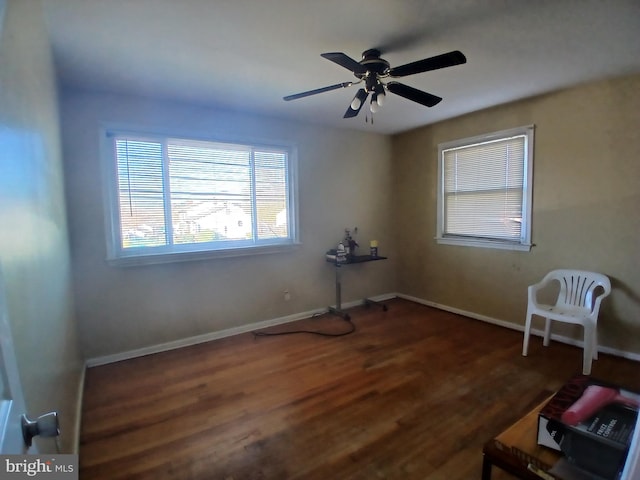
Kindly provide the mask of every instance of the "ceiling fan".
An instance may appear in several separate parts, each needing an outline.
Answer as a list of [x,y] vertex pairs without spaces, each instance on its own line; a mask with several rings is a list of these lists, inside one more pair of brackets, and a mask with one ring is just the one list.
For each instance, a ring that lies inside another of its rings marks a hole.
[[324,53],[321,56],[351,71],[358,80],[350,82],[345,82],[284,97],[285,102],[342,88],[346,88],[364,82],[364,86],[359,89],[349,107],[345,113],[343,118],[349,118],[357,116],[369,94],[372,94],[370,109],[374,114],[383,103],[387,91],[431,108],[442,100],[442,98],[395,81],[383,82],[386,77],[397,78],[466,63],[466,58],[463,53],[457,50],[396,67],[391,68],[389,62],[380,57],[381,53],[379,49],[370,49],[363,52],[361,61],[357,61],[342,52]]

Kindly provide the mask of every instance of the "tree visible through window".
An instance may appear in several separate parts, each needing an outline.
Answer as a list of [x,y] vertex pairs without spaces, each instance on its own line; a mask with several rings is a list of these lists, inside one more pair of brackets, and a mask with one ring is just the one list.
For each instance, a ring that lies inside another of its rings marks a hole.
[[295,210],[291,153],[290,149],[175,138],[159,138],[122,134],[112,134],[115,195],[110,205],[113,229],[112,257],[117,258],[195,252],[225,251],[291,244],[295,242]]

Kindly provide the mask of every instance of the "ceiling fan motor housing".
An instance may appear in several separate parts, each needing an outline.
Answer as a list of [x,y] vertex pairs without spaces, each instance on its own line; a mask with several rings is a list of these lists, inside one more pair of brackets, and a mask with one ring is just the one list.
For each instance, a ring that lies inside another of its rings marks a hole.
[[387,75],[390,68],[389,62],[379,57],[381,53],[378,49],[370,49],[363,52],[361,61],[359,62],[362,67],[362,70],[354,71],[354,75],[358,78],[365,81],[365,90],[369,93],[371,93],[382,90],[383,86],[379,78]]

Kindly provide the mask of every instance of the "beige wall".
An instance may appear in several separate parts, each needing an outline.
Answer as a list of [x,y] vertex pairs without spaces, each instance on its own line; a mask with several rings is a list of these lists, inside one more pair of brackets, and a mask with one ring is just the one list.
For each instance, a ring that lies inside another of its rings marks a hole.
[[[73,314],[70,263],[63,185],[55,79],[39,0],[9,0],[6,5],[5,20],[0,41],[0,263],[6,288],[8,314],[13,334],[19,372],[29,415],[36,416],[51,410],[59,410],[62,430],[61,442],[64,452],[71,452],[75,446],[76,412],[82,363],[77,345],[76,326]],[[38,444],[42,452],[56,452],[53,439],[45,439]]]
[[[562,267],[592,270],[607,274],[612,282],[613,294],[603,302],[600,320],[600,343],[611,348],[640,353],[640,136],[640,76],[631,76],[582,86],[478,112],[399,135],[393,139],[395,229],[398,233],[397,244],[399,254],[397,291],[428,301],[520,325],[524,324],[527,286],[539,280],[549,270]],[[528,124],[536,124],[533,205],[533,250],[527,253],[436,244],[437,147],[439,143]],[[581,330],[573,327],[558,330],[565,335],[581,334]]]
[[[393,245],[393,233],[388,227],[391,221],[391,140],[385,136],[323,128],[228,112],[138,98],[73,92],[65,92],[62,103],[63,139],[77,310],[82,348],[87,359],[114,354],[322,308],[335,303],[334,270],[324,260],[325,250],[335,247],[344,234],[344,228],[358,226],[357,238],[367,250],[370,238],[380,240],[380,254],[390,254],[393,260],[344,268],[343,302],[347,302],[394,291],[395,286]],[[113,267],[106,264],[104,217],[99,159],[99,129],[105,122],[203,135],[245,135],[252,139],[266,139],[293,142],[298,148],[301,247],[291,253],[253,256],[136,267]],[[291,291],[291,301],[284,302],[284,289]]]
[[[345,270],[344,302],[372,295],[396,292],[522,326],[526,307],[526,288],[551,269],[562,267],[593,269],[611,277],[615,293],[604,302],[601,317],[601,344],[617,350],[640,353],[638,248],[639,141],[636,133],[640,78],[636,76],[586,85],[476,113],[392,137],[336,130],[190,106],[137,98],[68,91],[62,99],[63,134],[74,271],[81,342],[87,358],[113,354],[321,308],[334,302],[333,271],[322,261],[322,253],[337,242],[344,227],[359,226],[361,244],[375,237],[381,244],[381,253],[393,257],[388,262]],[[99,128],[106,123],[193,132],[197,134],[230,134],[294,142],[299,148],[301,247],[292,253],[137,267],[109,267],[105,262],[104,219],[99,162]],[[528,124],[536,124],[534,179],[533,241],[536,245],[529,253],[439,245],[435,244],[437,143]],[[560,328],[559,333],[580,338],[579,328]],[[290,302],[282,300],[285,288],[293,294]]]
[[[344,131],[158,101],[67,91],[62,104],[65,174],[63,180],[54,74],[39,0],[8,0],[0,52],[0,262],[7,289],[8,308],[28,411],[33,416],[54,408],[61,412],[64,451],[73,450],[81,360],[77,344],[70,270],[75,277],[76,311],[83,354],[88,359],[321,308],[334,302],[333,270],[323,260],[323,252],[337,243],[345,227],[358,226],[363,247],[374,237],[389,261],[344,269],[344,302],[396,291],[422,299],[520,325],[524,320],[527,287],[551,268],[570,267],[598,270],[611,277],[615,293],[602,304],[601,343],[612,348],[640,354],[640,284],[638,238],[640,231],[640,134],[640,76],[628,77],[587,85],[476,113],[389,138],[379,135]],[[105,262],[104,220],[99,162],[99,127],[105,122],[200,133],[229,134],[294,142],[299,147],[301,247],[292,253],[127,268],[109,267]],[[533,230],[534,249],[529,253],[436,245],[435,240],[437,143],[532,123],[536,125]],[[68,233],[62,182],[66,181],[69,218]],[[52,441],[39,442],[43,451],[54,451]],[[289,303],[282,298],[285,288],[292,293]]]

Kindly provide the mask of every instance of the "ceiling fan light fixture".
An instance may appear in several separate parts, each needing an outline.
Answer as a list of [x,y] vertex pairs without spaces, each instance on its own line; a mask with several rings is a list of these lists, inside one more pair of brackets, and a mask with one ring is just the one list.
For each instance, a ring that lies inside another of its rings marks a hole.
[[374,93],[371,100],[370,105],[370,109],[371,113],[377,113],[379,109],[380,105],[378,101],[378,94]]
[[376,49],[369,49],[364,52],[361,61],[357,61],[342,52],[321,53],[322,57],[352,72],[358,81],[345,82],[299,93],[283,97],[285,101],[293,100],[352,86],[363,81],[365,86],[361,87],[342,118],[352,118],[358,115],[367,98],[371,93],[370,109],[372,114],[378,112],[386,100],[386,90],[390,92],[427,107],[432,107],[440,102],[442,98],[432,94],[395,81],[383,83],[383,78],[390,77],[394,78],[407,76],[466,63],[466,57],[459,51],[453,51],[391,68],[389,63],[380,57],[380,51]]

